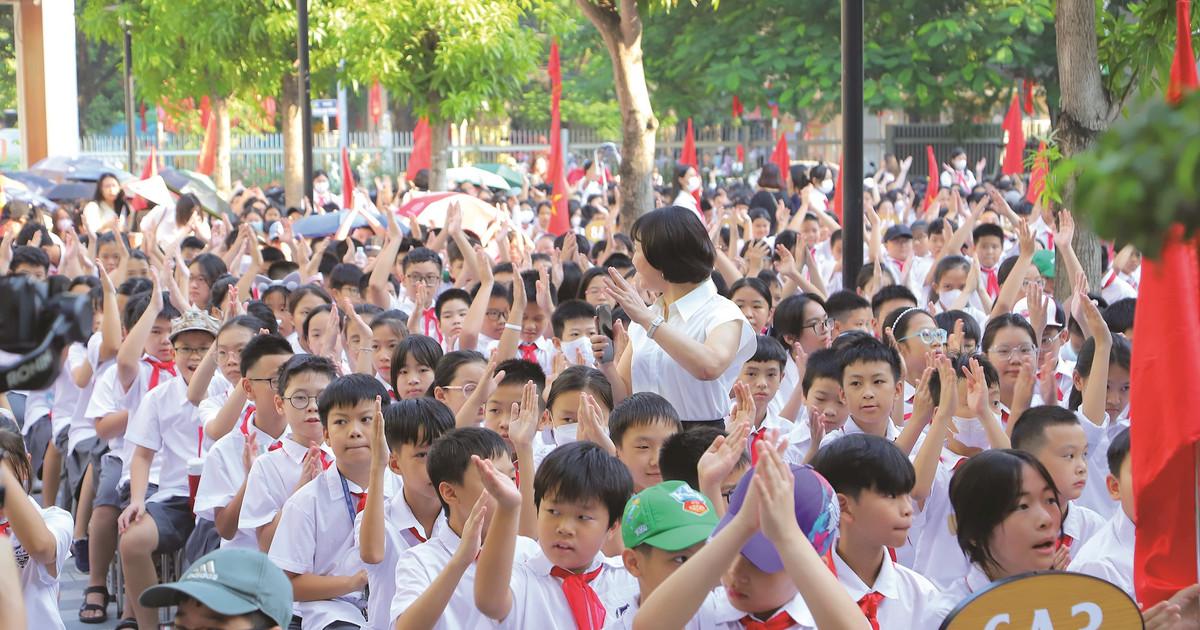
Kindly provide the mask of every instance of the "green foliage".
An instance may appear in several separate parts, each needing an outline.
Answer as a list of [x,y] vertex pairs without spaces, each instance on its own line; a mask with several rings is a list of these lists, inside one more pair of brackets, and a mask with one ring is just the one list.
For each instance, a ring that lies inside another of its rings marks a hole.
[[1160,250],[1166,233],[1176,223],[1182,224],[1187,235],[1193,235],[1200,226],[1200,140],[1194,132],[1200,125],[1200,92],[1192,92],[1177,108],[1157,100],[1133,107],[1128,118],[1118,121],[1102,136],[1093,150],[1063,161],[1055,169],[1056,176],[1063,180],[1078,174],[1074,206],[1088,213],[1101,237],[1130,243],[1153,258]]
[[[1097,0],[1097,19],[1098,51],[1106,89],[1118,103],[1136,94],[1148,95],[1161,93],[1165,88],[1174,53],[1176,22],[1176,2],[1108,2]],[[1200,7],[1191,6],[1191,21],[1195,25],[1200,17]],[[1193,30],[1193,46],[1200,44],[1200,34]]]
[[0,7],[0,110],[17,109],[16,55],[14,33],[14,8],[10,6]]

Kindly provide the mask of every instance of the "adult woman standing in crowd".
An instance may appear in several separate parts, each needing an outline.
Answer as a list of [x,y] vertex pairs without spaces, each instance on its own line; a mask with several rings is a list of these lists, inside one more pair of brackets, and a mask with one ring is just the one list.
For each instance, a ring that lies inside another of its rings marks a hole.
[[97,233],[114,229],[114,227],[128,209],[124,193],[116,176],[110,173],[105,173],[97,182],[93,200],[84,207],[83,216],[91,230]]
[[[639,218],[632,227],[637,289],[614,270],[606,281],[608,293],[624,309],[633,323],[615,361],[599,364],[613,385],[614,403],[635,392],[658,393],[673,405],[685,422],[704,422],[722,428],[729,411],[729,392],[743,365],[756,351],[755,333],[737,305],[718,294],[711,276],[716,253],[705,229],[691,209],[675,206],[658,209]],[[591,338],[598,362],[611,341],[600,334]],[[660,293],[660,297],[647,307],[638,290]],[[619,323],[613,335],[620,341],[626,336]]]
[[692,192],[700,190],[702,182],[695,168],[685,164],[676,164],[673,174],[672,185],[668,196],[673,200],[671,205],[683,207],[693,211],[699,218],[701,215],[698,202]]

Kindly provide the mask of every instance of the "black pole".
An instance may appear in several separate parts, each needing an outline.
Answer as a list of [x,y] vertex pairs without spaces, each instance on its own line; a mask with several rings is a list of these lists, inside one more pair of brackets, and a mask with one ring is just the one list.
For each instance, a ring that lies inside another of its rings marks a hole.
[[125,20],[124,27],[123,55],[124,75],[124,88],[128,162],[128,172],[137,172],[135,163],[136,153],[135,125],[134,120],[134,88],[132,72],[132,55],[131,32],[129,23]]
[[841,180],[842,184],[841,209],[843,220],[843,288],[855,291],[857,277],[863,261],[863,38],[864,0],[842,0],[842,101],[843,135]]
[[312,122],[310,92],[310,79],[308,25],[308,0],[300,0],[297,4],[298,18],[298,69],[299,103],[302,121],[303,172],[304,180],[304,193],[307,198],[312,199],[313,148],[312,143]]

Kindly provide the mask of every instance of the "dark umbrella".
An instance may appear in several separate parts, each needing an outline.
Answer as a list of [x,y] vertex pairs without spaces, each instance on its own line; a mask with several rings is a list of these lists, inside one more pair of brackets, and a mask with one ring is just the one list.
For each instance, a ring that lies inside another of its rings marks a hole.
[[89,199],[93,198],[95,191],[95,184],[90,182],[67,181],[55,185],[43,194],[45,197],[54,201],[63,201],[70,200]]
[[51,209],[55,208],[58,204],[54,201],[44,196],[30,190],[6,190],[4,194],[11,200],[21,201],[29,204],[35,206]]
[[[298,235],[305,238],[313,238],[329,236],[335,233],[350,210],[342,210],[323,214],[315,214],[304,217],[293,224],[292,229]],[[352,220],[352,228],[368,227],[370,223],[360,214]],[[380,214],[373,215],[382,223],[386,221]]]
[[61,156],[52,156],[40,160],[27,170],[32,173],[57,182],[68,180],[81,181],[98,181],[104,174],[113,173],[121,183],[134,178],[133,174],[121,169],[113,167],[93,158],[76,158]]
[[186,170],[166,169],[161,169],[157,172],[163,179],[168,189],[180,195],[190,193],[196,196],[204,210],[215,217],[228,217],[233,221],[232,209],[229,203],[219,197],[215,189],[207,178]]
[[35,193],[41,194],[53,187],[55,183],[49,179],[27,172],[19,172],[15,173],[5,173],[4,176],[21,183],[25,185],[27,189]]

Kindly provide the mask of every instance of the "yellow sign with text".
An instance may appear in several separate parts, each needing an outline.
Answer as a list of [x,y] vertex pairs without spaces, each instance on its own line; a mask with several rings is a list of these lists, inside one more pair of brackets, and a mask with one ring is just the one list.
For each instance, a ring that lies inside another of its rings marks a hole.
[[1081,574],[1056,571],[1047,571],[1020,575],[993,583],[957,607],[940,626],[941,630],[1132,630],[1144,628],[1140,611],[1131,598],[1118,587],[1104,580]]

